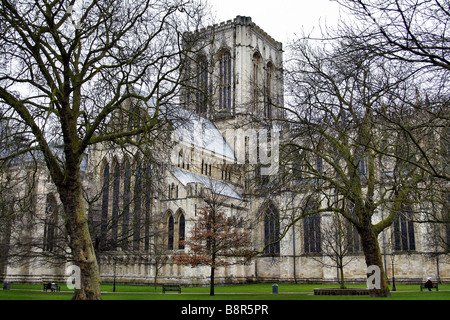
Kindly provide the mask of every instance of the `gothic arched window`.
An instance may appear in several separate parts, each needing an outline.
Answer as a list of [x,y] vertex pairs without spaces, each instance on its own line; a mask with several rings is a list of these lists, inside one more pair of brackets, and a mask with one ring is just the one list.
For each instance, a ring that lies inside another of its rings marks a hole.
[[128,247],[127,243],[128,241],[128,233],[129,219],[130,211],[131,189],[131,168],[130,164],[127,160],[125,164],[124,182],[124,186],[123,207],[123,224],[122,228],[123,248],[125,251]]
[[254,106],[255,111],[256,111],[259,103],[259,99],[261,88],[262,74],[261,76],[262,68],[262,59],[261,55],[257,52],[255,53],[254,53],[252,61],[253,61],[252,85],[252,91],[253,89],[252,95]]
[[174,248],[174,244],[173,246],[174,240],[174,220],[172,214],[170,214],[168,221],[168,250],[173,250]]
[[264,116],[267,120],[272,118],[272,85],[273,69],[273,65],[270,61],[267,65],[266,72],[265,96],[264,105]]
[[133,250],[139,250],[140,244],[140,237],[141,237],[140,233],[141,217],[142,195],[142,185],[143,175],[141,165],[139,162],[136,167],[135,177],[134,196],[134,209],[133,232]]
[[183,150],[180,150],[179,154],[178,155],[178,162],[177,166],[184,169],[185,167],[185,163],[184,159]]
[[355,167],[356,171],[361,177],[362,178],[366,178],[368,173],[368,160],[367,156],[361,148],[358,148],[355,152]]
[[316,159],[316,169],[319,175],[322,175],[323,173],[323,158],[319,156],[317,156]]
[[58,212],[57,209],[57,205],[55,197],[52,193],[47,195],[46,204],[45,220],[44,231],[44,251],[52,252],[55,248],[56,242],[56,232],[57,216]]
[[406,251],[415,250],[415,244],[414,225],[411,219],[412,217],[412,212],[410,206],[406,204],[402,204],[402,212],[395,218],[394,223],[394,238],[395,250]]
[[280,253],[279,234],[279,213],[277,208],[271,203],[267,208],[265,213],[264,222],[264,242],[265,246],[264,253],[267,254],[276,255]]
[[[347,248],[349,252],[360,252],[362,248],[361,239],[358,231],[355,226],[355,225],[348,221],[347,222],[347,233],[346,235],[348,244]],[[358,217],[356,213],[355,207],[353,202],[348,202],[346,210],[349,215],[351,216],[356,220],[358,220]]]
[[231,55],[228,50],[224,50],[220,56],[219,65],[219,110],[231,110],[232,102],[232,70]]
[[184,244],[181,242],[185,240],[185,219],[184,214],[181,214],[179,220],[179,234],[178,249],[182,250],[183,249],[185,248]]
[[120,189],[120,178],[121,180],[120,164],[116,163],[114,167],[113,194],[112,221],[112,243],[114,248],[115,248],[117,244],[118,232],[118,223],[119,211]]
[[309,203],[305,212],[310,213],[304,219],[304,251],[307,253],[317,253],[321,252],[321,244],[320,223],[320,215],[317,213],[312,213],[318,209],[318,205],[315,203]]
[[153,196],[152,187],[151,164],[149,161],[146,166],[146,171],[144,175],[146,181],[144,182],[145,188],[145,230],[144,249],[145,251],[149,251],[150,247],[150,226],[151,212],[152,194]]
[[208,63],[206,57],[202,55],[198,57],[196,65],[196,90],[195,94],[196,112],[200,114],[207,112],[207,106],[208,84]]
[[106,163],[103,173],[103,179],[102,202],[101,222],[100,227],[100,243],[102,247],[106,244],[107,223],[109,208],[109,196],[110,174],[110,167],[108,163]]

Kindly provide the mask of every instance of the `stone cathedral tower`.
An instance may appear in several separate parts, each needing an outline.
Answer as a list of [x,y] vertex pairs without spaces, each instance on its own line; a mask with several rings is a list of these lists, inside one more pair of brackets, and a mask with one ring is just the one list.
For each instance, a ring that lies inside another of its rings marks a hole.
[[280,110],[275,107],[283,105],[283,54],[282,45],[253,23],[250,17],[237,16],[234,20],[230,20],[198,31],[202,36],[201,46],[193,59],[191,87],[198,89],[184,94],[184,101],[188,110],[214,121],[220,130],[230,123],[242,122],[243,118],[274,119],[282,117]]

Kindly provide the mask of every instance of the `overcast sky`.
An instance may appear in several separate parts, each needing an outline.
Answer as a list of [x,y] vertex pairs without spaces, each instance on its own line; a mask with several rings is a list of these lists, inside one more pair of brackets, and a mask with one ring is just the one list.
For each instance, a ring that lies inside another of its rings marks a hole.
[[251,17],[253,22],[255,23],[276,40],[286,44],[290,40],[295,39],[295,34],[301,34],[302,29],[309,34],[313,29],[318,31],[319,25],[335,26],[340,12],[338,3],[328,0],[207,0],[212,7],[212,11],[216,18],[217,22],[226,21],[234,18],[238,15]]

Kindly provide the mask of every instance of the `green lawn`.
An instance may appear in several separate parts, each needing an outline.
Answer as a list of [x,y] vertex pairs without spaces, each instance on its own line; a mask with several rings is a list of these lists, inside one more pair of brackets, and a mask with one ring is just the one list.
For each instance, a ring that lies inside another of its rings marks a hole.
[[[279,284],[279,294],[272,294],[272,284],[268,283],[264,284],[260,284],[225,286],[216,286],[215,290],[216,296],[209,296],[209,287],[186,287],[182,288],[182,295],[176,292],[164,294],[161,293],[162,290],[160,286],[156,290],[151,286],[133,286],[117,285],[115,294],[112,292],[113,286],[108,284],[102,285],[102,298],[105,300],[363,300],[374,299],[367,296],[313,296],[313,289],[323,287],[338,287],[338,285],[300,284]],[[0,290],[0,300],[69,300],[72,296],[72,292],[66,289],[65,285],[61,285],[61,292],[42,292],[42,285],[11,284],[11,290]],[[396,285],[397,291],[392,292],[392,297],[384,300],[450,300],[450,284],[439,286],[439,291],[425,291],[421,292],[418,285]],[[365,285],[351,285],[351,287],[365,287]]]

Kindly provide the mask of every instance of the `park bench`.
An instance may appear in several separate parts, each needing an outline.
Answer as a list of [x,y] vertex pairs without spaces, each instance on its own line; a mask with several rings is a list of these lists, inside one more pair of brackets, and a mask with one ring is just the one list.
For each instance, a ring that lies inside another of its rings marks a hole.
[[51,292],[60,292],[60,286],[59,286],[55,283],[47,282],[49,283],[43,283],[43,291],[51,290]]
[[163,287],[162,292],[165,293],[167,291],[179,291],[177,292],[181,293],[181,286],[176,284],[164,284]]
[[[438,284],[437,283],[433,283],[431,289],[433,289],[433,288],[437,290],[435,291],[439,291],[438,286]],[[422,292],[425,287],[425,284],[423,283],[421,283],[420,285],[420,289]]]
[[433,274],[429,274],[424,276],[422,281],[420,285],[420,289],[422,292],[425,287],[425,284],[428,279],[432,281],[432,285],[431,289],[435,288],[437,292],[438,290],[438,282],[436,276]]

